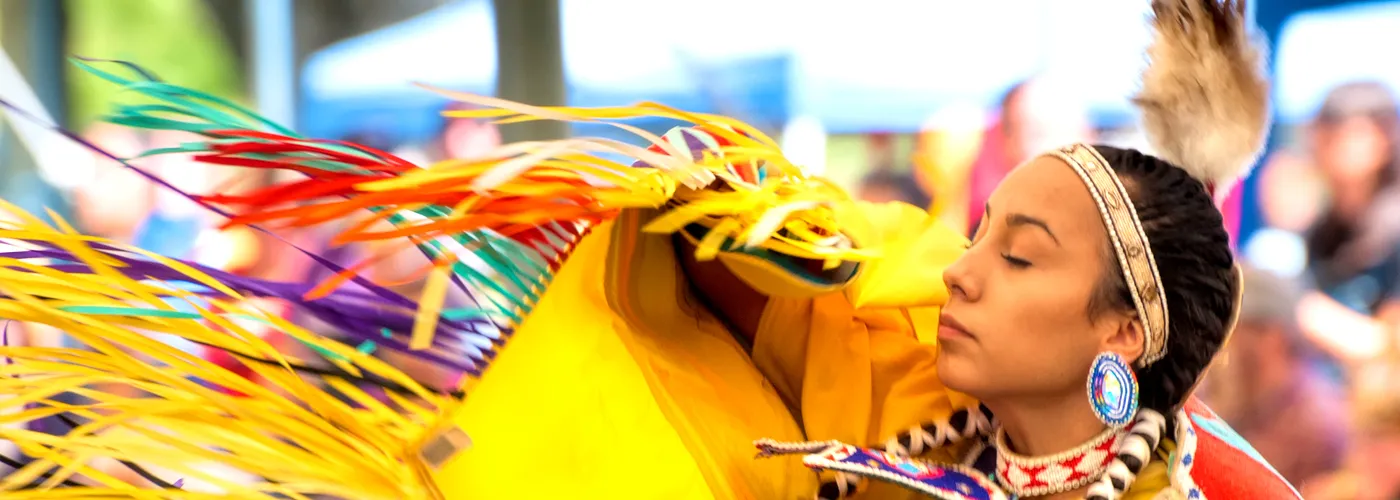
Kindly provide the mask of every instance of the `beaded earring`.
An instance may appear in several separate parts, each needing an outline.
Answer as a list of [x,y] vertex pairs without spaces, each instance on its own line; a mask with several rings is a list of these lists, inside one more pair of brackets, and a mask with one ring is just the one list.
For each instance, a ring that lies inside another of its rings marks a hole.
[[1108,426],[1114,428],[1122,428],[1129,423],[1137,412],[1139,404],[1139,389],[1135,374],[1122,357],[1116,353],[1104,352],[1097,356],[1092,364],[1087,383],[1087,390],[1092,409],[1098,419]]

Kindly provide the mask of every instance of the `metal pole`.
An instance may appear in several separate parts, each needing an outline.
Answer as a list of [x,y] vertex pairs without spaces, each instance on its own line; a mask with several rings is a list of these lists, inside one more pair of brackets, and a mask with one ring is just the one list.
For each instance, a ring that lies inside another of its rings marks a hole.
[[[493,0],[497,48],[497,64],[496,95],[503,98],[535,105],[562,105],[567,100],[562,56],[560,0]],[[502,126],[502,139],[508,142],[555,139],[567,136],[568,124],[550,120]]]
[[246,0],[250,49],[248,65],[252,77],[252,95],[255,100],[259,113],[276,123],[289,127],[295,128],[296,69],[293,12],[294,7],[291,0]]
[[35,83],[34,88],[40,100],[59,126],[67,123],[65,96],[66,84],[65,71],[66,59],[64,54],[66,27],[64,20],[63,7],[64,2],[58,1],[29,2],[29,48],[28,80]]
[[[296,79],[294,16],[294,6],[291,0],[244,0],[248,49],[244,51],[249,57],[245,63],[252,78],[250,82],[251,94],[259,114],[280,125],[294,129],[296,116],[295,99],[297,90]],[[299,175],[292,171],[271,171],[263,178],[265,183],[295,178]]]

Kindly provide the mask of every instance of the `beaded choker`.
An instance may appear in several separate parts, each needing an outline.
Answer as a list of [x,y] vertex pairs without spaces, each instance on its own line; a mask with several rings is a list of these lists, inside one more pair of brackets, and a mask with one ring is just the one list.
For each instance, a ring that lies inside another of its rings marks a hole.
[[1102,476],[1115,456],[1115,452],[1124,432],[1110,428],[1079,447],[1053,455],[1041,457],[1026,457],[1013,453],[1007,445],[1004,430],[998,429],[994,438],[997,455],[996,477],[1003,487],[1018,497],[1035,497],[1056,494],[1085,487]]

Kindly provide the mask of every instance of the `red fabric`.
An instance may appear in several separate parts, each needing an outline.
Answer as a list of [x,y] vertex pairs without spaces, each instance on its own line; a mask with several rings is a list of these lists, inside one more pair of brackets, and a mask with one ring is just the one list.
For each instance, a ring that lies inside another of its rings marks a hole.
[[1223,217],[1226,230],[1229,235],[1231,248],[1236,250],[1238,243],[1238,236],[1240,224],[1240,216],[1243,205],[1243,191],[1242,180],[1231,189],[1228,196],[1223,202],[1220,208]]
[[1190,424],[1195,427],[1197,440],[1195,455],[1191,469],[1191,476],[1207,498],[1214,499],[1249,500],[1301,500],[1301,496],[1277,473],[1251,450],[1247,451],[1230,442],[1244,442],[1223,421],[1200,400],[1193,397],[1185,407],[1185,412],[1193,418]]

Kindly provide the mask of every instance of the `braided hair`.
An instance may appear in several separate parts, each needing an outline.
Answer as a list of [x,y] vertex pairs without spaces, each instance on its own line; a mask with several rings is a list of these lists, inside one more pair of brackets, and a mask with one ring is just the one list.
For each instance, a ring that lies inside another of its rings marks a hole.
[[[1137,371],[1142,406],[1170,416],[1185,399],[1199,377],[1221,347],[1226,337],[1239,283],[1222,216],[1204,185],[1185,171],[1161,159],[1132,150],[1103,146],[1094,146],[1115,171],[1128,191],[1155,257],[1169,311],[1169,328],[1165,358]],[[1116,262],[1105,258],[1105,270],[1090,302],[1090,317],[1110,311],[1135,312],[1132,294]]]

